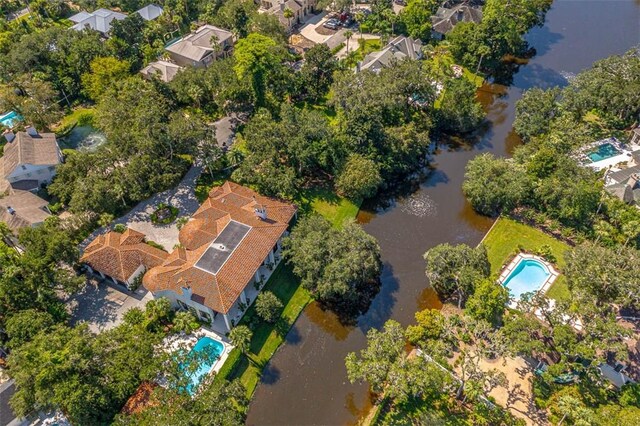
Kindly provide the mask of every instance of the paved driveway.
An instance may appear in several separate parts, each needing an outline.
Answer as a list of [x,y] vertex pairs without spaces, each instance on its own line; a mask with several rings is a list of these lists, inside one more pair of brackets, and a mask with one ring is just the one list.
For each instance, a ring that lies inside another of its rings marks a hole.
[[71,319],[74,324],[82,321],[87,322],[91,331],[97,333],[113,328],[121,323],[125,312],[134,307],[144,308],[147,302],[153,298],[150,292],[141,287],[135,292],[129,292],[123,289],[117,289],[115,285],[90,279],[83,290],[73,295],[66,303],[67,308],[71,315]]

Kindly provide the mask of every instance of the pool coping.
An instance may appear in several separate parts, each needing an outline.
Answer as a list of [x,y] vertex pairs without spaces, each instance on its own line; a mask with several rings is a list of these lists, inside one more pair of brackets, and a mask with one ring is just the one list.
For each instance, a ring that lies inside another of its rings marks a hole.
[[[546,293],[550,287],[560,274],[551,263],[547,261],[542,257],[526,253],[518,253],[507,266],[503,268],[497,281],[503,287],[506,279],[510,274],[518,265],[518,264],[524,260],[536,260],[546,267],[550,274],[542,285],[534,292],[539,292]],[[518,301],[514,298],[510,297],[508,304],[509,307],[513,309],[518,309]]]

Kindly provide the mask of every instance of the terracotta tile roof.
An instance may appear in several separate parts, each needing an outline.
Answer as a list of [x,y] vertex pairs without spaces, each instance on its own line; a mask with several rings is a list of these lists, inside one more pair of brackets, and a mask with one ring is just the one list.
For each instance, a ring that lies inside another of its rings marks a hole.
[[52,165],[58,165],[61,161],[59,147],[54,133],[41,133],[36,136],[32,136],[25,132],[18,132],[12,142],[8,143],[4,146],[3,176],[7,177],[20,165],[26,164],[47,166]]
[[[182,287],[190,287],[193,294],[192,298],[218,312],[227,313],[248,283],[252,281],[257,270],[286,230],[297,209],[294,205],[259,195],[251,189],[226,181],[222,186],[214,188],[209,192],[209,197],[199,208],[188,223],[183,226],[180,232],[179,239],[184,248],[176,249],[161,265],[148,271],[143,280],[145,287],[153,292],[169,290],[182,294]],[[228,257],[216,275],[195,266],[197,262],[231,220],[248,226],[251,228]],[[267,219],[260,219],[254,210],[257,206],[266,209]]]
[[121,281],[125,283],[142,264],[148,269],[160,265],[170,254],[144,243],[144,234],[128,228],[123,234],[112,231],[97,237],[87,246],[80,260],[95,270]]
[[127,401],[120,412],[127,415],[138,414],[147,408],[159,405],[159,402],[152,399],[153,392],[158,386],[157,384],[145,381],[141,383],[137,390],[134,393]]

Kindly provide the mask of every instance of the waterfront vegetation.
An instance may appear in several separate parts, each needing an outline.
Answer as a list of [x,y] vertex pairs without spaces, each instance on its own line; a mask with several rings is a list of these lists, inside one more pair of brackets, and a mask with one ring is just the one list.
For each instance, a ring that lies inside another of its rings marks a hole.
[[[373,1],[369,16],[356,16],[362,27],[386,38],[403,33],[427,42],[424,61],[401,61],[378,72],[353,73],[354,62],[382,46],[381,40],[350,38],[361,47],[339,62],[325,44],[307,50],[300,71],[290,65],[302,58],[287,49],[287,37],[276,17],[258,13],[256,3],[237,0],[159,0],[166,12],[156,21],[145,22],[132,12],[147,3],[135,0],[79,0],[74,3],[83,8],[116,7],[132,15],[123,21],[115,21],[108,41],[93,31],[69,31],[70,2],[30,1],[30,13],[9,23],[0,17],[0,112],[14,110],[40,130],[54,129],[63,135],[74,126],[90,125],[103,132],[108,141],[91,152],[65,151],[65,160],[48,190],[73,217],[65,222],[54,216],[41,227],[20,231],[21,256],[0,240],[0,327],[18,389],[12,404],[20,416],[38,409],[60,409],[76,424],[177,424],[197,417],[193,424],[240,424],[264,370],[304,308],[314,299],[337,311],[341,320],[352,323],[376,292],[381,253],[376,241],[353,222],[362,200],[394,186],[424,166],[433,137],[471,135],[485,119],[475,91],[489,75],[507,81],[516,61],[503,60],[528,55],[525,32],[543,22],[550,0],[486,0],[481,23],[460,23],[442,43],[431,39],[431,16],[441,3],[429,0],[411,0],[398,16],[391,1]],[[605,424],[607,419],[638,419],[637,387],[617,395],[605,394],[596,366],[604,360],[625,360],[627,331],[616,322],[617,307],[638,309],[640,289],[640,212],[605,195],[597,175],[578,166],[570,152],[604,134],[624,134],[640,114],[640,59],[633,52],[601,61],[575,78],[566,89],[530,90],[518,104],[514,128],[526,143],[508,160],[481,154],[469,163],[463,190],[478,213],[501,217],[479,248],[448,244],[434,247],[425,255],[427,275],[443,300],[456,302],[455,313],[427,310],[416,313],[416,323],[405,328],[390,320],[381,330],[369,330],[367,348],[346,358],[349,380],[367,382],[382,402],[375,423],[458,424],[518,424],[508,411],[484,404],[482,396],[505,381],[499,370],[481,368],[481,360],[524,355],[552,360],[548,373],[534,379],[535,404],[548,411],[551,421],[569,424]],[[195,398],[185,392],[180,360],[154,350],[167,334],[196,328],[190,314],[173,314],[164,299],[127,312],[122,325],[96,336],[85,326],[70,327],[63,299],[83,286],[74,273],[78,260],[77,244],[98,225],[106,225],[140,201],[175,185],[198,158],[205,167],[195,189],[201,202],[212,187],[229,179],[298,204],[301,226],[292,230],[287,262],[281,262],[264,288],[271,300],[249,308],[229,338],[237,344],[218,374],[206,380]],[[137,71],[161,54],[167,37],[189,33],[196,20],[230,29],[238,37],[233,56],[215,61],[206,69],[186,68],[170,83],[142,80]],[[492,280],[516,250],[532,251],[553,259],[563,273],[546,295],[525,296],[520,312],[504,309],[506,290]],[[116,414],[141,382],[155,380],[163,373],[174,386],[154,389],[152,403],[137,415]],[[225,152],[217,145],[212,122],[231,113],[242,120],[234,146]],[[553,377],[575,372],[581,377],[577,384],[560,388]],[[405,356],[406,341],[441,364],[444,370],[420,355]],[[3,13],[16,10],[22,5],[12,0],[1,5]],[[353,312],[343,308],[356,300],[366,302]],[[452,65],[462,65],[462,78],[456,77]],[[572,329],[567,320],[584,324],[581,330]],[[0,234],[7,238],[11,232],[2,225]]]

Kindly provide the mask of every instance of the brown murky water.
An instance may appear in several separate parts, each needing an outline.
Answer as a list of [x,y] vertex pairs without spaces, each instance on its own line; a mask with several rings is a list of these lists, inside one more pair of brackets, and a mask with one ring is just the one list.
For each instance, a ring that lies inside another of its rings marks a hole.
[[343,359],[348,352],[359,350],[365,345],[365,332],[373,327],[379,327],[390,317],[406,325],[411,322],[415,311],[426,308],[439,308],[441,304],[425,278],[422,254],[431,247],[443,242],[477,244],[493,222],[489,219],[476,215],[464,198],[461,189],[465,164],[483,151],[503,156],[509,155],[520,142],[512,129],[515,103],[525,89],[536,86],[547,87],[566,84],[566,78],[589,66],[595,61],[613,54],[621,53],[640,43],[640,1],[556,0],[544,27],[533,29],[527,38],[538,54],[516,73],[510,86],[485,85],[478,92],[478,97],[486,109],[491,125],[479,141],[458,141],[449,148],[440,149],[433,162],[434,170],[425,181],[409,185],[401,195],[384,197],[365,203],[357,218],[368,232],[377,238],[382,249],[384,266],[381,289],[367,313],[360,318],[355,326],[342,326],[334,314],[324,311],[316,304],[309,305],[288,334],[286,343],[268,365],[268,372],[257,390],[251,405],[247,423],[251,425],[335,425],[354,424],[371,408],[371,399],[366,386],[348,383]]

